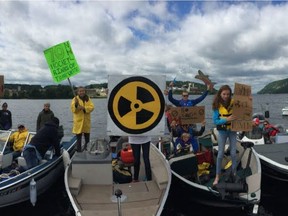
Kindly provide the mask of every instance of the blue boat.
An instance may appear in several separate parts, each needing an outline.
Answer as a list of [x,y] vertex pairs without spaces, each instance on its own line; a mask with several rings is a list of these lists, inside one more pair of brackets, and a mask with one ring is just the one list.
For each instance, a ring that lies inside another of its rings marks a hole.
[[[12,163],[12,153],[8,151],[7,152],[9,136],[14,132],[10,130],[11,131],[0,131],[0,177],[0,207],[10,206],[19,203],[26,201],[30,199],[31,203],[35,205],[37,200],[37,196],[47,191],[50,187],[60,176],[64,174],[64,168],[63,157],[61,154],[59,157],[54,154],[53,149],[47,151],[44,158],[39,165],[30,169],[21,171],[22,170],[14,169],[13,170],[15,163]],[[76,143],[76,137],[63,137],[61,144],[61,149],[65,150],[71,155],[75,152],[74,147]],[[25,167],[25,159],[21,155],[18,159],[18,164]],[[29,132],[25,144],[27,144],[36,132]]]

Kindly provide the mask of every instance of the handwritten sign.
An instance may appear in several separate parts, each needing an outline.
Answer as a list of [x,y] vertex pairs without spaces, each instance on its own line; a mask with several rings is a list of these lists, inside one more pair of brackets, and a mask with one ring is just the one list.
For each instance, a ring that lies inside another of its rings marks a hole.
[[54,81],[58,83],[66,79],[79,73],[80,69],[77,63],[76,59],[74,55],[69,41],[65,41],[67,42],[64,42],[44,50],[44,54],[50,70]]
[[170,109],[170,113],[173,121],[174,120],[177,122],[181,122],[181,124],[191,124],[200,123],[204,121],[205,119],[205,107],[203,106],[196,106],[192,107],[173,107]]
[[238,120],[232,121],[231,130],[234,131],[251,131],[252,129],[252,116],[253,106],[251,96],[251,86],[246,85],[237,83],[235,83],[234,94],[233,101],[234,99],[233,108],[233,112],[232,114],[236,116]]

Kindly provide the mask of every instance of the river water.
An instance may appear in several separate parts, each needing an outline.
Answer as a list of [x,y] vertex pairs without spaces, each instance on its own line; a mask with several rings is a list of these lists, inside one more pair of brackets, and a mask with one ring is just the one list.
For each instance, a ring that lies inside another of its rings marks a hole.
[[[23,124],[31,131],[35,131],[36,127],[36,121],[38,114],[43,108],[44,102],[50,102],[52,111],[59,119],[64,128],[65,135],[72,135],[71,131],[72,125],[72,115],[70,111],[70,104],[71,100],[12,100],[14,99],[6,100],[1,99],[1,103],[8,102],[8,108],[12,113],[13,128],[16,128],[19,123]],[[41,216],[58,216],[62,215],[70,216],[71,213],[67,196],[64,188],[63,177],[62,175],[55,185],[47,192],[39,197],[35,208],[28,202],[23,203],[10,207],[0,209],[0,216],[6,216],[30,215]],[[270,123],[275,124],[281,124],[284,128],[288,128],[288,117],[282,116],[281,108],[288,106],[288,94],[279,94],[275,95],[253,95],[253,113],[269,110],[270,114]],[[191,203],[186,203],[184,198],[170,192],[166,207],[165,215],[180,215],[184,216],[193,215],[228,215],[246,215],[242,212],[233,212],[226,210],[224,212],[217,209],[203,209]],[[287,215],[288,209],[287,203],[288,191],[280,196],[274,194],[266,193],[262,190],[260,210],[260,215],[274,216]],[[93,99],[95,109],[91,116],[91,138],[105,135],[107,122],[107,99]],[[206,131],[213,129],[211,107],[213,96],[208,95],[207,98],[198,105],[205,106],[206,124]],[[191,99],[197,96],[190,96]],[[288,183],[286,187],[288,190]]]

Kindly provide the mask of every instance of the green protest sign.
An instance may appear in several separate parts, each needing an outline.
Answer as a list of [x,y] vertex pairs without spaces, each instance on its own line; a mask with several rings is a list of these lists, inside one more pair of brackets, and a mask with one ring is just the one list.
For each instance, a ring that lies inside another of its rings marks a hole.
[[77,63],[76,59],[74,55],[69,41],[68,41],[61,43],[49,48],[43,51],[50,70],[52,74],[53,80],[58,83],[66,79],[79,73],[80,69]]

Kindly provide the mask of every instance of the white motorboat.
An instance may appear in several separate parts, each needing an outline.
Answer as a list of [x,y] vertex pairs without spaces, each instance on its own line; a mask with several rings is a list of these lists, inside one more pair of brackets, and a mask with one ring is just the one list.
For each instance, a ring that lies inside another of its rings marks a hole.
[[[65,187],[76,216],[85,215],[113,216],[117,215],[128,216],[134,215],[141,216],[152,216],[150,215],[160,216],[163,210],[168,194],[171,182],[171,173],[169,164],[159,149],[153,144],[151,144],[150,151],[150,159],[152,171],[152,181],[144,181],[145,175],[140,172],[146,169],[143,166],[143,162],[141,163],[139,180],[143,179],[138,182],[121,183],[121,184],[114,182],[112,171],[112,158],[110,148],[105,148],[105,152],[99,153],[94,149],[88,148],[88,151],[80,152],[76,152],[67,166],[65,172]],[[99,138],[93,143],[101,143],[93,146],[102,146],[108,141]]]

